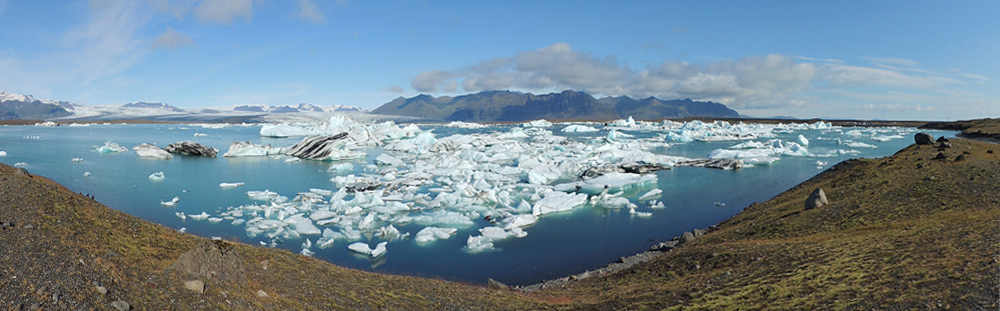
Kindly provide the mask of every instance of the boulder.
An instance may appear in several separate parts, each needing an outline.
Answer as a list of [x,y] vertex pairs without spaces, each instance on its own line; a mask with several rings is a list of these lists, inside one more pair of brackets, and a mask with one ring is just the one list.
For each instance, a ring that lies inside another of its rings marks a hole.
[[693,234],[696,238],[698,237],[702,237],[700,236],[704,235],[704,231],[703,231],[699,229],[695,229],[693,230]]
[[32,177],[32,176],[26,169],[22,168],[18,168],[16,171],[16,175],[28,177]]
[[492,278],[488,278],[488,287],[493,289],[502,290],[508,290],[509,286],[493,279]]
[[186,253],[182,255],[165,270],[169,272],[175,272],[188,277],[195,278],[208,282],[213,280],[222,281],[234,281],[241,284],[247,280],[241,258],[235,246],[227,242],[218,240],[204,242],[194,247]]
[[915,134],[914,138],[917,145],[932,145],[934,141],[934,139],[932,135],[925,133],[921,132],[916,134]]
[[184,142],[178,142],[169,144],[164,150],[170,153],[185,155],[215,157],[219,151],[214,148],[208,147],[199,143],[188,141]]
[[192,280],[184,283],[184,287],[189,290],[202,294],[204,293],[205,285],[201,280]]
[[696,237],[695,236],[692,232],[684,232],[681,237],[681,243],[685,243],[685,244],[695,240]]
[[953,145],[949,142],[951,141],[943,140],[945,141],[939,141],[937,148],[942,148],[940,149],[947,148],[951,148],[952,146]]
[[946,160],[947,158],[947,157],[943,152],[939,152],[933,159],[934,160]]
[[805,209],[808,210],[815,208],[821,207],[825,205],[830,204],[823,190],[818,188],[810,194],[805,203]]

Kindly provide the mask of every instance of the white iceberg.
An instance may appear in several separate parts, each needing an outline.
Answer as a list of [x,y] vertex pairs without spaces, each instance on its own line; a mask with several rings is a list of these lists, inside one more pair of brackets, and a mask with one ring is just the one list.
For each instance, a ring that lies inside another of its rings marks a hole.
[[161,201],[161,205],[169,207],[175,206],[178,201],[179,201],[179,197],[174,197],[172,200],[168,201]]
[[348,249],[357,253],[367,255],[371,255],[372,251],[372,250],[368,244],[361,242],[356,242],[349,245],[348,244]]
[[223,182],[219,184],[220,189],[221,188],[233,188],[237,187],[242,186],[246,183],[242,182],[238,182],[232,183]]
[[589,126],[572,124],[567,126],[562,129],[561,128],[561,132],[571,133],[592,132],[596,132],[599,130],[597,129]]
[[4,151],[0,151],[0,156],[5,156],[8,154]]
[[167,152],[161,148],[151,144],[144,143],[132,148],[138,156],[143,157],[158,158],[168,160],[173,158],[173,155]]
[[476,253],[494,249],[493,239],[483,236],[470,236],[467,240],[466,250],[471,253]]
[[457,232],[457,229],[453,228],[425,227],[418,232],[415,236],[414,240],[419,244],[426,244],[441,239],[448,239],[449,237]]
[[161,171],[159,172],[155,172],[148,176],[148,180],[149,179],[152,181],[161,181],[165,179],[164,173]]
[[538,119],[540,120],[535,120],[524,123],[520,126],[525,127],[548,127],[552,126],[552,123],[543,119]]
[[598,177],[588,180],[561,184],[554,186],[554,190],[569,192],[575,192],[591,194],[599,194],[603,192],[616,193],[638,188],[639,189],[644,188],[655,187],[657,182],[657,176],[653,174],[642,175],[631,173],[619,173],[615,172],[602,175]]
[[267,137],[282,138],[289,137],[309,136],[317,134],[313,131],[310,131],[300,127],[284,125],[263,125],[259,132],[261,137]]
[[103,154],[106,153],[113,153],[124,152],[129,150],[125,148],[120,146],[116,143],[114,143],[109,141],[107,142],[106,142],[104,146],[102,146],[95,148],[95,152],[96,151]]
[[239,142],[235,141],[232,142],[228,151],[222,156],[227,157],[245,157],[260,156],[277,155],[281,154],[285,151],[284,148],[274,148],[269,145],[258,145],[248,142]]
[[82,163],[84,160],[81,158],[74,158],[70,160],[72,161],[70,162],[77,163]]
[[552,213],[571,210],[573,208],[584,204],[587,200],[587,195],[582,193],[576,193],[572,194],[559,191],[555,191],[546,193],[545,197],[535,203],[532,207],[532,214],[536,216]]

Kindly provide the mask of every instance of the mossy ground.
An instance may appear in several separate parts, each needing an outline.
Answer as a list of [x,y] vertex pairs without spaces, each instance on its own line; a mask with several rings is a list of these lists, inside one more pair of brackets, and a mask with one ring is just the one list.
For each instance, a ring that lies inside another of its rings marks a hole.
[[[42,280],[9,280],[8,274],[60,279],[60,289],[81,304],[105,309],[113,299],[123,299],[138,309],[242,309],[303,310],[358,309],[468,309],[472,310],[591,309],[751,310],[762,309],[997,309],[1000,286],[1000,145],[955,139],[952,147],[941,151],[931,146],[911,146],[888,158],[851,160],[840,164],[766,202],[753,205],[720,225],[715,231],[651,261],[602,277],[595,277],[528,294],[423,278],[376,274],[344,268],[282,250],[235,244],[245,266],[247,283],[210,283],[204,295],[182,289],[184,277],[165,273],[164,269],[189,249],[206,239],[189,235],[118,212],[39,177],[16,176],[14,168],[0,165],[0,218],[16,220],[22,226],[0,233],[4,251],[25,254],[3,262],[0,301],[42,301],[48,298],[35,292]],[[831,204],[812,210],[804,210],[804,199],[816,188],[824,189]],[[91,279],[109,287],[106,297],[93,293]],[[268,298],[257,298],[258,289],[268,293]],[[947,157],[942,160],[932,159],[940,152]],[[24,229],[24,224],[33,224],[36,229]]]

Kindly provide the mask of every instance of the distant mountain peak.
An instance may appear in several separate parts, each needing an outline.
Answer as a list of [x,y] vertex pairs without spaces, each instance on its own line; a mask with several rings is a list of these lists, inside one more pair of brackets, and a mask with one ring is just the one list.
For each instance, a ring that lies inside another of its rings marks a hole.
[[664,100],[651,96],[638,100],[628,96],[606,97],[598,100],[586,92],[570,90],[537,95],[506,90],[491,90],[452,97],[444,96],[436,98],[427,94],[420,94],[411,98],[400,97],[386,103],[371,112],[377,114],[398,115],[443,120],[450,120],[474,122],[521,121],[540,119],[573,119],[606,120],[633,116],[639,119],[652,119],[675,118],[694,116],[739,117],[739,113],[721,104],[710,102],[700,102],[689,99],[679,100]]

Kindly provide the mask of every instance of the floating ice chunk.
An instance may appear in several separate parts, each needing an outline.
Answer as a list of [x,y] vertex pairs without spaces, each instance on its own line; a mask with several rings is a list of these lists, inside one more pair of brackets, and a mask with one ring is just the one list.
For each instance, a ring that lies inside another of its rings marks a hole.
[[303,248],[300,253],[302,255],[311,257],[316,253],[307,248]]
[[633,204],[626,198],[620,197],[609,197],[595,196],[593,199],[595,205],[598,205],[607,209],[635,208]]
[[242,157],[261,156],[276,155],[281,154],[285,151],[284,148],[274,148],[269,145],[258,145],[250,143],[249,141],[245,142],[237,142],[235,141],[231,143],[228,151],[222,156],[227,157]]
[[437,140],[433,134],[429,132],[423,132],[418,134],[412,139],[412,143],[418,146],[431,146],[435,144]]
[[538,119],[540,120],[535,120],[524,123],[520,126],[525,127],[548,127],[552,126],[552,123],[547,121],[543,119]]
[[133,149],[139,157],[146,157],[163,159],[168,160],[173,158],[173,155],[169,153],[161,148],[151,144],[145,143],[133,147]]
[[634,209],[635,208],[630,208],[629,211],[630,214],[636,216],[646,218],[653,216],[651,212],[639,212]]
[[322,236],[317,240],[316,244],[318,248],[323,249],[327,248],[333,245],[337,239],[342,239],[345,237],[341,233],[335,232],[327,227],[323,232]]
[[272,192],[268,190],[262,191],[247,191],[246,193],[250,199],[254,200],[267,201],[277,200],[278,195],[276,192]]
[[471,253],[476,253],[489,250],[493,250],[494,248],[493,240],[491,238],[484,236],[468,236],[466,250]]
[[236,226],[238,226],[243,224],[247,221],[245,219],[239,218],[238,219],[234,219],[231,224],[231,225]]
[[88,177],[92,174],[89,172],[84,172],[83,175],[84,177]]
[[35,126],[44,127],[55,127],[60,125],[52,121],[45,121],[47,122],[36,123],[34,124]]
[[756,149],[765,148],[765,144],[760,142],[754,141],[748,141],[743,143],[742,143],[729,147],[729,149]]
[[799,142],[800,142],[802,146],[807,146],[809,145],[809,141],[804,135],[800,134],[798,136]]
[[288,158],[283,161],[285,163],[292,163],[301,161],[301,159],[299,158]]
[[607,139],[611,141],[617,141],[626,138],[634,137],[634,135],[619,132],[614,128],[610,129],[610,130],[607,135]]
[[453,121],[451,122],[446,124],[443,126],[454,128],[477,129],[487,127],[487,126],[482,124],[469,122],[457,121]]
[[537,222],[539,217],[532,214],[518,214],[505,218],[504,220],[506,223],[504,229],[510,230],[514,228],[523,228],[531,225]]
[[607,191],[611,193],[626,191],[630,189],[639,188],[655,187],[658,177],[654,174],[641,175],[632,173],[621,173],[613,172],[588,180],[561,184],[554,186],[555,190],[567,192],[575,192],[591,194],[598,194]]
[[827,162],[822,161],[818,161],[817,160],[816,165],[821,167],[826,165],[829,163]]
[[663,191],[657,188],[658,189],[653,189],[639,197],[638,199],[639,201],[643,201],[659,197],[662,192]]
[[571,194],[569,193],[558,191],[555,191],[546,193],[545,197],[535,203],[533,207],[532,214],[536,216],[563,211],[570,210],[575,207],[584,204],[587,199],[587,195],[582,193]]
[[82,163],[84,160],[81,158],[74,158],[70,160],[72,161],[70,162],[77,163]]
[[197,132],[192,136],[197,137],[204,137],[208,135],[204,133],[197,133]]
[[367,255],[371,255],[372,251],[372,250],[368,244],[361,242],[356,242],[349,245],[348,249],[357,253]]
[[200,213],[202,214],[193,215],[189,215],[186,217],[188,217],[195,220],[204,220],[210,217],[210,215],[205,212]]
[[778,157],[774,157],[769,150],[761,149],[739,150],[716,149],[708,154],[709,159],[717,160],[718,159],[735,159],[742,160],[746,163],[751,164],[766,164],[768,165],[780,159]]
[[444,210],[438,210],[412,217],[412,222],[419,225],[429,226],[432,225],[444,226],[458,228],[463,228],[471,226],[475,223],[470,218],[460,213]]
[[8,154],[4,151],[0,151],[0,156],[5,156]]
[[563,132],[570,133],[591,132],[596,132],[599,130],[597,129],[589,126],[572,124],[574,125],[569,125],[565,127],[560,131]]
[[283,125],[264,125],[260,130],[260,136],[265,137],[272,137],[279,138],[292,137],[305,136],[316,135],[316,131],[312,131],[299,127]]
[[238,182],[232,183],[223,182],[219,184],[220,189],[221,188],[233,188],[237,187],[242,186],[246,183],[242,182]]
[[358,225],[359,229],[363,230],[368,229],[374,229],[378,224],[375,222],[376,214],[375,212],[369,212],[369,214],[360,221]]
[[386,252],[386,246],[387,242],[381,242],[376,245],[376,247],[370,253],[371,256],[376,258],[381,256],[385,254]]
[[327,170],[329,172],[341,174],[345,173],[349,173],[354,171],[354,166],[352,163],[348,162],[343,162],[345,163],[334,164],[330,166]]
[[128,150],[128,149],[120,146],[116,143],[114,143],[109,141],[107,142],[106,142],[104,146],[96,147],[95,150],[99,153],[111,153],[124,152]]
[[211,223],[216,223],[220,222],[224,220],[224,218],[215,217],[211,217],[207,220]]
[[165,179],[164,173],[161,171],[159,172],[155,172],[148,176],[148,180],[149,179],[153,181],[161,181]]
[[400,231],[390,224],[390,225],[380,228],[375,235],[386,240],[393,241],[399,239],[401,235]]
[[379,165],[386,165],[396,167],[405,166],[404,162],[398,159],[387,154],[383,153],[374,159],[374,162]]
[[177,230],[177,231],[181,233],[186,233],[187,228],[186,227],[182,227]]
[[182,212],[175,212],[175,216],[176,216],[182,220],[186,220],[187,216]]
[[175,204],[179,201],[179,197],[174,197],[172,200],[168,201],[161,201],[161,205],[169,207],[175,206]]
[[314,225],[310,219],[304,217],[300,214],[296,214],[285,219],[283,221],[291,226],[298,234],[303,235],[318,235],[322,232]]
[[18,162],[13,165],[16,167],[20,167],[27,166],[28,164],[24,162]]
[[458,229],[452,228],[426,227],[419,231],[416,235],[414,239],[418,244],[426,244],[435,241],[439,239],[448,239],[451,235],[456,233]]
[[353,241],[360,240],[362,235],[360,231],[356,230],[349,226],[346,226],[340,230],[340,233],[344,236],[346,240]]
[[670,131],[667,135],[666,140],[670,142],[685,143],[692,142],[693,140],[687,131],[680,131],[679,133],[671,132]]

